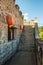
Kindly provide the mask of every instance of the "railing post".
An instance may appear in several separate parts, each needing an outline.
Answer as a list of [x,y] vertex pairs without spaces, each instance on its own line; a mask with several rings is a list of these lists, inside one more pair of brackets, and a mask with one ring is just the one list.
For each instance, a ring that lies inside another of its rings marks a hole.
[[41,50],[41,65],[42,65],[42,48]]

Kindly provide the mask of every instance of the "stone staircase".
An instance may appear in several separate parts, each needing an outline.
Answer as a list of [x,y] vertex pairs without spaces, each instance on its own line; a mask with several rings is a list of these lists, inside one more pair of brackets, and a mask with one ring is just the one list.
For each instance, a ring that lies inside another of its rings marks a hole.
[[32,27],[28,26],[24,26],[24,28],[22,32],[19,44],[18,52],[14,55],[10,61],[11,62],[9,62],[4,65],[36,65],[36,61],[35,52],[33,51],[34,49],[34,37],[33,32],[34,34],[34,29]]
[[22,32],[19,44],[19,50],[29,51],[34,49],[34,29],[30,26],[24,26],[24,28]]

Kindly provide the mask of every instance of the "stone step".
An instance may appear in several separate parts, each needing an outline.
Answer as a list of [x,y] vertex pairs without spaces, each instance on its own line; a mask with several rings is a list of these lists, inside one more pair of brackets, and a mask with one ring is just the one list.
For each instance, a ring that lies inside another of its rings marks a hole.
[[22,33],[20,40],[19,50],[20,49],[21,50],[33,50],[34,48],[34,40],[33,29],[27,26],[25,26]]
[[29,48],[27,47],[23,48],[25,47],[20,47],[19,50],[27,51],[31,51],[35,49],[33,48]]

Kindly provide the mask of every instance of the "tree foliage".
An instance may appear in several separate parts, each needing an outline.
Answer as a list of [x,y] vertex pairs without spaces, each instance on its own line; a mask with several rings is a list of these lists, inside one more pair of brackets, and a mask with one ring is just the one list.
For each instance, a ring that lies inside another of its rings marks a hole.
[[41,26],[37,29],[39,30],[39,35],[41,40],[43,40],[43,26]]

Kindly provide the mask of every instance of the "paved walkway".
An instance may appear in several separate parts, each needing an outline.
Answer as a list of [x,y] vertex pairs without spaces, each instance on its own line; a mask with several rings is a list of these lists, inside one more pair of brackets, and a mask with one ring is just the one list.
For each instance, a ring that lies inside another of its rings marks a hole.
[[13,55],[13,57],[10,61],[5,64],[6,65],[36,65],[35,62],[35,54],[34,53],[23,51],[18,52],[14,57]]
[[11,60],[4,65],[36,65],[35,57],[34,46],[34,37],[33,33],[34,33],[32,28],[27,26],[25,26],[21,36],[19,48],[19,51],[11,58],[13,59],[9,59]]

